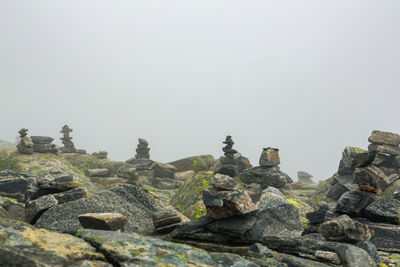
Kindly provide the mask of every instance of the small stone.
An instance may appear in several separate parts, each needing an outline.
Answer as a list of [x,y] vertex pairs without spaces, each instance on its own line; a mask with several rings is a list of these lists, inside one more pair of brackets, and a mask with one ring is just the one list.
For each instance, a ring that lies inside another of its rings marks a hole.
[[386,154],[391,155],[400,155],[400,149],[398,146],[382,145],[375,144],[371,144],[368,146],[368,150],[370,151],[374,151],[374,152]]
[[220,174],[216,174],[212,180],[211,181],[211,185],[216,189],[221,191],[222,190],[231,190],[234,188],[235,184],[235,183],[234,179],[227,175]]
[[260,166],[264,166],[268,167],[278,165],[280,164],[279,152],[278,152],[279,150],[275,148],[271,148],[267,147],[269,148],[264,148],[262,153],[260,157],[259,164]]
[[400,145],[400,135],[393,133],[380,131],[374,130],[368,140],[369,142],[378,144],[387,145],[397,146]]
[[127,218],[123,215],[119,213],[88,213],[86,214],[82,214],[78,216],[79,221],[83,227],[84,228],[103,230],[117,230],[123,227],[127,222]]
[[89,178],[90,177],[106,177],[109,173],[109,169],[104,168],[100,168],[98,169],[89,169],[87,170]]
[[46,195],[32,201],[28,202],[25,208],[26,214],[26,220],[32,224],[36,222],[40,215],[48,209],[58,204],[58,202],[53,195]]

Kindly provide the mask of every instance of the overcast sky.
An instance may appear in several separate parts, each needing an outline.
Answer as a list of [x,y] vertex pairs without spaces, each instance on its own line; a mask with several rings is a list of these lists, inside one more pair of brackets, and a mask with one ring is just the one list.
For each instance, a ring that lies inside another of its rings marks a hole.
[[375,129],[400,133],[400,1],[335,0],[247,1],[221,0],[184,1],[172,0],[114,1],[96,0],[39,1],[1,0],[0,6],[0,139],[14,141],[20,128],[27,127],[30,135],[48,135],[59,139],[61,127],[67,123],[73,130],[72,136],[76,147],[90,151],[107,150],[111,159],[125,160],[135,155],[137,138],[144,137],[149,141],[151,159],[166,162],[189,156],[204,154],[222,155],[222,142],[227,134],[234,136],[235,148],[257,165],[263,147],[276,147],[280,149],[281,169],[294,178],[299,169],[313,174],[316,179],[326,179],[336,171],[344,147],[349,145],[367,148],[370,132]]

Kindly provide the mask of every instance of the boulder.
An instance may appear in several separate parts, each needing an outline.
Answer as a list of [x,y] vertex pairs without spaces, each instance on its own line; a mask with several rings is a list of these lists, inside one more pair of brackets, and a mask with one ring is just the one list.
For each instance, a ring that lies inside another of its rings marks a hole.
[[113,230],[111,231],[117,230],[121,228],[127,223],[128,219],[123,215],[119,213],[85,213],[87,214],[82,214],[78,216],[79,221],[83,228],[102,230]]
[[374,201],[378,198],[378,196],[372,193],[364,192],[360,191],[356,190],[358,191],[350,191],[343,194],[338,201],[336,205],[336,211],[352,215],[361,216],[363,215],[364,208]]
[[82,187],[76,187],[78,188],[73,188],[73,189],[58,193],[54,194],[53,193],[54,198],[58,201],[58,204],[62,204],[65,203],[79,199],[87,197],[88,193],[87,189]]
[[278,189],[274,187],[270,186],[266,188],[263,191],[263,193],[272,193],[282,197],[284,197],[283,193]]
[[368,140],[369,142],[384,145],[389,145],[396,146],[400,145],[400,135],[393,133],[374,130]]
[[102,169],[88,169],[87,172],[89,177],[105,177],[109,175],[109,170],[105,168],[100,168]]
[[70,266],[76,262],[87,259],[96,260],[104,260],[104,255],[97,252],[95,248],[88,243],[81,239],[68,234],[56,233],[40,229],[36,229],[28,224],[18,221],[8,219],[0,218],[0,236],[5,238],[0,238],[0,266],[21,266],[25,267],[32,266]]
[[158,162],[154,162],[153,167],[155,177],[166,178],[172,178],[174,177],[174,173],[177,172],[177,168],[172,165],[164,163]]
[[73,175],[65,174],[60,174],[62,175],[55,176],[55,177],[51,175],[46,176],[41,179],[39,179],[37,183],[39,188],[46,193],[56,193],[64,191],[75,188],[79,186],[79,182]]
[[380,223],[367,222],[366,223],[373,234],[370,240],[376,247],[378,250],[391,252],[395,252],[400,253],[400,226],[396,225]]
[[20,202],[28,202],[32,198],[37,195],[38,189],[37,185],[33,178],[29,177],[26,178],[18,173],[10,174],[3,172],[4,176],[0,174],[0,196],[17,199]]
[[263,167],[254,167],[246,170],[242,173],[239,176],[240,181],[246,184],[256,183],[260,184],[263,189],[267,188],[269,186],[279,188],[283,187],[286,183],[291,183],[292,179],[286,174],[280,170],[279,166],[267,167]]
[[313,176],[306,172],[302,171],[299,171],[297,172],[298,180],[301,183],[309,184],[313,184],[315,182],[312,180]]
[[357,168],[353,173],[353,183],[358,184],[360,189],[364,191],[371,191],[380,194],[390,183],[388,178],[377,166],[369,165],[371,166],[361,168]]
[[400,224],[400,200],[393,198],[385,198],[381,199],[377,199],[365,208],[364,213],[366,217],[373,221],[389,223],[396,224]]
[[54,139],[54,138],[46,136],[32,136],[30,137],[33,142],[33,143],[38,144],[50,144]]
[[263,167],[268,167],[278,165],[280,164],[280,161],[278,149],[266,148],[264,148],[259,160],[259,165]]
[[25,205],[16,201],[17,200],[11,199],[6,199],[4,202],[4,207],[7,212],[10,216],[12,218],[16,220],[25,221],[26,221]]
[[351,175],[352,173],[352,168],[354,159],[356,158],[358,154],[361,154],[367,152],[367,151],[360,148],[347,146],[342,153],[342,158],[340,161],[338,170],[338,174],[341,175]]
[[207,216],[213,219],[220,219],[230,217],[235,215],[239,215],[246,214],[253,211],[257,209],[257,206],[253,203],[251,199],[246,193],[238,191],[218,191],[214,189],[207,189],[203,191],[203,202],[206,207],[207,211]]
[[78,220],[78,215],[89,213],[112,213],[116,212],[128,217],[128,222],[125,227],[126,230],[132,232],[145,233],[143,234],[155,232],[152,220],[153,213],[159,209],[159,207],[166,208],[162,201],[154,198],[152,196],[136,186],[127,184],[121,184],[108,190],[102,191],[95,195],[59,205],[49,209],[39,218],[35,225],[44,228],[60,232],[75,233],[78,229],[82,228]]
[[43,153],[58,153],[58,149],[55,144],[43,144],[33,143],[33,150],[34,152]]
[[374,261],[377,265],[378,264],[381,262],[379,256],[376,246],[371,242],[369,241],[361,241],[354,244],[358,247],[361,248],[366,251],[369,255]]
[[236,158],[238,162],[239,172],[240,173],[247,169],[252,167],[252,166],[249,159],[248,158],[243,156],[239,153],[237,153],[236,155],[235,153],[235,158]]
[[255,183],[251,183],[253,184],[245,185],[245,187],[243,190],[245,193],[249,195],[253,203],[257,203],[260,199],[262,195],[263,191],[263,190],[261,187],[261,185]]
[[400,149],[398,146],[382,145],[375,144],[371,144],[368,146],[368,150],[371,151],[384,154],[393,155],[400,155]]
[[317,225],[324,222],[326,214],[329,209],[328,205],[326,202],[321,205],[315,211],[307,213],[306,216],[306,217],[311,225]]
[[333,220],[322,223],[319,227],[319,231],[323,236],[329,240],[343,242],[350,242],[367,241],[371,238],[372,234],[368,226],[353,220],[347,215],[343,215]]
[[30,224],[34,224],[41,215],[47,210],[52,207],[57,205],[59,203],[58,202],[53,195],[46,195],[34,200],[27,203],[25,208],[26,216],[26,221],[32,223]]
[[235,158],[230,158],[225,156],[221,156],[219,160],[217,160],[213,167],[214,173],[217,174],[217,173],[234,177],[239,173],[239,164],[237,159]]
[[167,163],[174,166],[177,168],[177,172],[181,172],[189,170],[200,171],[208,171],[213,165],[215,160],[214,159],[212,155],[199,155],[201,156],[197,156],[189,157],[185,158],[171,162]]
[[192,177],[196,174],[196,172],[192,170],[186,170],[188,171],[176,172],[174,174],[174,179],[180,180],[184,181]]

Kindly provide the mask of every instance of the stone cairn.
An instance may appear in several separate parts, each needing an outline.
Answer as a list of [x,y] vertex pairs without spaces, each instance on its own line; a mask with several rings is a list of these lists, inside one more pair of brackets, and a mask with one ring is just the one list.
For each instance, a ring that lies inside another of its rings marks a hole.
[[214,169],[214,173],[224,174],[229,176],[234,177],[238,174],[239,170],[239,163],[237,159],[235,158],[235,154],[238,153],[233,147],[234,142],[233,142],[232,138],[229,134],[223,142],[226,145],[222,149],[225,155],[220,157],[219,161],[215,164]]
[[33,143],[31,139],[27,136],[28,129],[24,128],[23,128],[19,130],[20,138],[20,140],[18,144],[17,145],[18,152],[22,154],[31,154],[34,152],[33,149]]
[[58,153],[58,149],[55,144],[52,144],[52,142],[54,139],[54,138],[46,136],[31,136],[31,138],[33,142],[33,150],[34,152],[45,153]]
[[65,125],[61,128],[63,129],[59,132],[63,134],[63,136],[64,137],[60,138],[64,146],[64,147],[61,148],[61,151],[65,153],[75,153],[76,151],[76,149],[72,141],[71,142],[72,137],[70,137],[70,134],[73,130],[68,127],[68,125]]
[[150,148],[148,148],[148,142],[143,138],[138,138],[138,144],[137,146],[135,158],[134,165],[137,170],[145,170],[149,168],[152,164],[153,162],[150,158],[150,153],[149,155]]

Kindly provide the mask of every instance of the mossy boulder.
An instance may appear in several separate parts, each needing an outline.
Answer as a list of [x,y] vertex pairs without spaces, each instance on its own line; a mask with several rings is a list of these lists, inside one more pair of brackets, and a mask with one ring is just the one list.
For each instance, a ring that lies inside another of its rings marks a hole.
[[188,170],[193,170],[197,172],[200,171],[208,171],[213,165],[215,161],[215,160],[212,155],[203,155],[199,156],[196,156],[185,158],[168,163],[176,167],[178,172],[180,172]]
[[170,204],[177,208],[181,212],[188,217],[192,219],[196,219],[201,217],[206,214],[206,208],[203,202],[202,197],[202,192],[210,186],[210,181],[215,175],[211,172],[199,172],[194,176],[190,178],[182,185],[171,199]]

